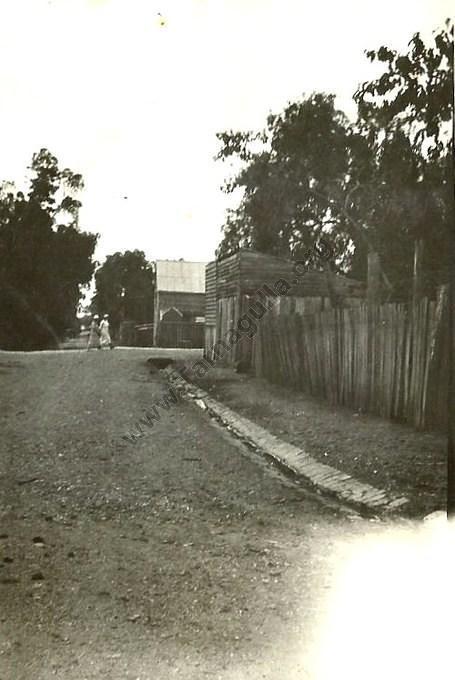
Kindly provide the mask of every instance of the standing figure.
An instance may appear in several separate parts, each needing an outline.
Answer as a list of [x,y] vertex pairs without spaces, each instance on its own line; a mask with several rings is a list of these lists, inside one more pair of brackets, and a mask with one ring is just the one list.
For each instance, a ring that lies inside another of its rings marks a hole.
[[100,324],[100,345],[103,350],[108,348],[112,349],[113,347],[109,331],[109,327],[108,314],[105,314]]
[[95,314],[92,318],[89,335],[87,350],[92,349],[100,349],[100,330],[98,324],[99,315]]

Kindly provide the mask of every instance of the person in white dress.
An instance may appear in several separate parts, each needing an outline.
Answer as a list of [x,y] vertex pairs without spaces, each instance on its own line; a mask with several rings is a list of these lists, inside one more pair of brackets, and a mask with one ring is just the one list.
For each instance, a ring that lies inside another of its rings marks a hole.
[[109,329],[109,325],[108,314],[105,314],[100,324],[100,345],[101,349],[112,349],[113,345],[111,339]]
[[87,350],[92,349],[100,349],[100,331],[98,323],[99,316],[96,313],[92,318],[89,335]]

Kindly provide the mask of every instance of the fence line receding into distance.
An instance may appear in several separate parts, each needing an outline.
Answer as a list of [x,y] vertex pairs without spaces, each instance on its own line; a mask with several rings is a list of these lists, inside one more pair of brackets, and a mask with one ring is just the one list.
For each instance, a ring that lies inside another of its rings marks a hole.
[[448,355],[447,310],[447,295],[441,295],[438,303],[424,298],[416,305],[392,303],[326,310],[316,313],[300,315],[296,314],[268,315],[260,325],[253,344],[253,364],[256,375],[277,383],[292,386],[309,394],[326,399],[331,403],[343,405],[387,418],[400,420],[421,429],[428,428],[445,429],[447,422],[447,359]]

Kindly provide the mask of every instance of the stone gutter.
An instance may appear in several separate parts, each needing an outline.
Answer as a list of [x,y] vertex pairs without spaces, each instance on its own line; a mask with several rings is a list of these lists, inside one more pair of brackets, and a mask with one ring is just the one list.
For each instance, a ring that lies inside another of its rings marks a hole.
[[410,502],[406,497],[394,495],[357,480],[348,474],[316,460],[302,447],[298,447],[280,439],[252,421],[240,415],[228,407],[214,399],[202,389],[188,382],[175,369],[167,368],[165,372],[169,381],[187,398],[194,401],[197,406],[208,412],[211,417],[215,418],[235,435],[257,451],[271,458],[281,466],[290,471],[296,476],[309,483],[317,490],[370,514],[392,513],[402,508]]

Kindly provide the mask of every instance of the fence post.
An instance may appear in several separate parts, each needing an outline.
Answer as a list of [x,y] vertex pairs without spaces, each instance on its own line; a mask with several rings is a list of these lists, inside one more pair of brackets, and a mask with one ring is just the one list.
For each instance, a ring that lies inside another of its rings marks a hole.
[[421,361],[423,361],[424,351],[423,340],[424,342],[425,318],[424,310],[421,304],[423,296],[423,263],[424,243],[423,239],[418,239],[414,243],[413,283],[412,284],[412,309],[411,313],[412,331],[412,337],[411,372],[413,379],[411,382],[411,401],[413,413],[413,425],[420,429],[422,415],[421,411],[422,387]]
[[366,410],[369,410],[374,401],[374,395],[376,372],[377,368],[376,363],[378,359],[377,355],[374,350],[374,342],[376,335],[376,325],[378,321],[378,306],[381,301],[381,289],[382,271],[379,254],[371,249],[368,253],[367,268],[367,300],[366,329],[367,337],[366,341],[367,359],[367,384],[365,388],[366,400],[363,406]]

